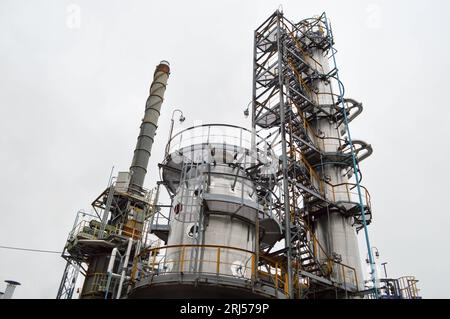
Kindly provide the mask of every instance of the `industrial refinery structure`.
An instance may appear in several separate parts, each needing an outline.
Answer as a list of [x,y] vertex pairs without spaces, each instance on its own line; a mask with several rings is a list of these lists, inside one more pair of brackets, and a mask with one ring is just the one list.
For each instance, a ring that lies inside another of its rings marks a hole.
[[[91,203],[95,213],[78,212],[73,228],[69,234],[62,256],[67,262],[56,298],[72,298],[79,274],[85,276],[80,298],[305,298],[419,298],[416,279],[410,276],[397,279],[377,278],[367,227],[372,221],[372,209],[369,191],[362,185],[359,163],[372,155],[371,144],[351,138],[349,125],[363,110],[361,103],[346,97],[336,63],[333,35],[326,14],[293,23],[277,10],[254,32],[253,87],[252,107],[244,112],[251,117],[251,126],[246,128],[222,124],[210,124],[191,127],[170,136],[164,157],[159,165],[161,181],[150,181],[155,187],[150,190],[144,188],[144,181],[162,105],[170,70],[169,63],[163,60],[156,68],[130,169],[110,179],[109,186]],[[372,278],[366,284],[361,264],[357,235],[359,231],[364,232]],[[170,203],[160,203],[159,198],[162,191],[168,191]]]

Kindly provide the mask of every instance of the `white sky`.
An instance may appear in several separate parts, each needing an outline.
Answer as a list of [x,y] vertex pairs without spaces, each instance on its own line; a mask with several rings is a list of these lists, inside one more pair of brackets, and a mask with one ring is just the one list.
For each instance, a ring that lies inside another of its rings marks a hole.
[[[351,125],[352,137],[372,143],[374,154],[362,163],[363,183],[371,193],[375,222],[369,227],[372,244],[380,250],[380,261],[388,261],[388,276],[416,275],[424,298],[448,298],[450,259],[448,252],[450,215],[446,204],[450,174],[445,162],[450,154],[450,109],[447,103],[450,41],[447,20],[450,5],[445,1],[108,1],[36,1],[0,0],[0,165],[2,172],[0,211],[0,245],[56,250],[62,249],[78,208],[89,208],[91,201],[105,188],[112,165],[118,170],[128,170],[154,69],[162,58],[170,61],[172,70],[145,186],[152,187],[158,176],[156,165],[162,159],[172,108],[183,108],[187,121],[177,129],[190,126],[199,121],[229,123],[249,127],[249,120],[242,117],[242,111],[251,98],[253,32],[281,3],[287,18],[296,21],[326,11],[332,22],[338,52],[337,59],[347,96],[364,102],[364,111]],[[23,283],[15,292],[15,298],[55,298],[65,263],[58,255],[33,253],[0,249],[0,291],[4,290],[4,279],[13,279]],[[80,25],[69,18],[72,2],[80,9]],[[361,244],[361,256],[366,256],[365,247]]]

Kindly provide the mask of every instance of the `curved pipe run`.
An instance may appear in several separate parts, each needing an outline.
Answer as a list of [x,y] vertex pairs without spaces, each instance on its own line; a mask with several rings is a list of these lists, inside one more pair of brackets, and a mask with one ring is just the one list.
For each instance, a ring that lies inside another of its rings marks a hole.
[[[343,99],[346,106],[346,111],[350,112],[349,113],[349,115],[347,119],[347,123],[349,123],[359,115],[362,113],[363,109],[362,103],[358,102],[355,100],[349,98]],[[348,102],[349,104],[350,102],[351,106],[347,107]],[[356,108],[356,111],[352,112],[351,111]]]
[[[358,163],[359,162],[360,162],[368,157],[373,153],[373,149],[371,145],[361,140],[353,140],[352,143],[354,149],[355,157]],[[346,154],[347,154],[351,155],[351,151],[347,152],[345,151],[350,150],[349,145],[347,140],[346,144],[342,145],[338,150]],[[359,153],[362,152],[361,154]]]
[[[354,146],[356,145],[360,145],[360,148],[356,148],[355,146],[355,153],[357,161],[360,162],[368,157],[373,153],[373,149],[371,145],[372,144],[367,144],[366,142],[359,140],[353,140],[352,142]],[[359,154],[360,152],[364,152],[360,155]]]

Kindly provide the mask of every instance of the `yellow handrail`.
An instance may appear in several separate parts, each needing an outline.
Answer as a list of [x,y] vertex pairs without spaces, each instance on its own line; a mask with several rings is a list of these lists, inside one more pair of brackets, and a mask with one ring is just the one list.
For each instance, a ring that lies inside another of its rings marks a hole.
[[[352,195],[357,196],[358,192],[357,191],[353,191],[353,193],[350,189],[350,186],[356,186],[356,184],[347,182],[347,183],[332,184],[328,183],[327,184],[331,189],[331,191],[333,195],[333,201],[336,202],[336,194],[342,194],[346,195],[348,201],[351,202],[355,202],[355,203],[359,202],[359,198],[352,199]],[[370,194],[367,189],[367,188],[361,185],[360,186],[363,193],[364,191],[363,197],[366,206],[371,207],[371,199]],[[342,186],[345,186],[345,191],[340,191],[335,189]]]

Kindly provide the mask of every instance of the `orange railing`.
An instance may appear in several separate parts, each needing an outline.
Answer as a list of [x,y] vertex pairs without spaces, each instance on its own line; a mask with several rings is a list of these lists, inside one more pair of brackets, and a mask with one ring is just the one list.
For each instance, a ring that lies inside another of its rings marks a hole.
[[400,287],[400,291],[402,298],[407,299],[415,299],[419,297],[419,289],[418,289],[416,284],[419,280],[416,280],[414,276],[403,276],[398,279]]
[[118,226],[106,225],[103,231],[101,229],[101,221],[94,219],[86,220],[81,220],[73,229],[69,235],[69,241],[76,239],[93,239],[106,238],[111,235],[121,235],[135,239],[141,239],[142,232],[139,228],[141,227],[139,223],[135,223],[119,224]]
[[[257,263],[257,256],[254,252],[241,248],[218,245],[201,245],[187,244],[185,245],[170,245],[145,249],[134,259],[131,277],[133,281],[155,275],[161,275],[177,273],[189,273],[204,274],[228,277],[240,278],[254,284],[257,279],[275,288],[276,293],[288,294],[287,272],[284,263],[280,260],[260,255]],[[328,274],[334,272],[336,276],[342,278],[341,283],[346,289],[349,284],[357,287],[358,285],[355,268],[334,261],[327,257],[326,264]],[[301,284],[298,273],[294,275],[295,281],[293,286],[297,287]],[[323,249],[315,239],[316,249]],[[138,268],[138,264],[143,265]]]
[[[286,271],[282,264],[263,256],[259,256],[259,263],[256,263],[256,253],[248,250],[239,248],[219,245],[200,245],[189,244],[185,245],[173,245],[149,248],[143,251],[135,258],[131,277],[134,281],[138,278],[144,278],[153,275],[161,275],[173,273],[197,273],[229,277],[239,278],[253,282],[258,278],[272,285],[277,290],[286,292]],[[138,269],[138,263],[145,266]]]
[[[356,187],[357,185],[353,183],[343,183],[339,184],[328,184],[329,188],[332,198],[333,202],[338,202],[340,201],[354,203],[359,203],[359,195],[358,191]],[[363,206],[371,207],[371,201],[370,194],[364,186],[360,185],[361,194]]]

